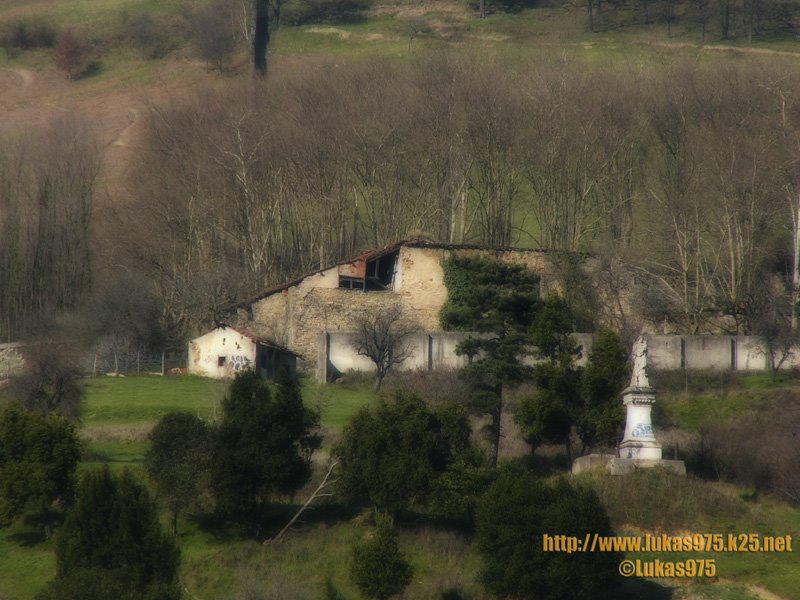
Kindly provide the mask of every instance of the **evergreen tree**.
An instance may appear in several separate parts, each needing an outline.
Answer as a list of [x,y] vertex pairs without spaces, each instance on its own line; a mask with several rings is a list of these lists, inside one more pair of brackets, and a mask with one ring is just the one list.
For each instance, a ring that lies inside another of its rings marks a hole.
[[172,534],[177,535],[177,520],[179,512],[186,509],[210,506],[210,475],[213,457],[213,432],[210,426],[197,417],[188,413],[172,412],[161,418],[150,434],[151,445],[145,456],[145,469],[155,485],[158,496],[172,515]]
[[80,444],[73,426],[65,419],[54,414],[45,415],[37,411],[25,411],[15,406],[9,406],[0,416],[0,523],[10,521],[20,516],[28,506],[44,511],[57,500],[67,505],[71,504],[75,490],[75,471],[80,458]]
[[318,424],[318,416],[303,406],[298,384],[284,372],[278,377],[276,394],[273,398],[269,388],[253,371],[246,371],[236,376],[223,403],[223,415],[218,435],[213,481],[216,497],[224,509],[248,514],[257,535],[260,530],[260,510],[272,493],[289,494],[300,488],[309,480],[311,473],[310,460],[312,451],[319,445],[319,437],[313,433]]
[[597,497],[591,490],[571,487],[563,478],[552,484],[544,483],[531,473],[508,469],[502,472],[479,502],[477,516],[476,545],[483,559],[479,577],[487,589],[498,596],[542,600],[563,600],[611,597],[618,581],[617,567],[621,557],[615,553],[584,553],[546,552],[543,546],[543,535],[559,534],[584,539],[587,534],[612,535],[609,519]]
[[468,452],[470,447],[470,431],[466,415],[448,407],[435,411],[429,410],[421,399],[415,396],[399,394],[393,403],[381,403],[374,412],[364,409],[358,413],[344,429],[342,442],[333,451],[340,461],[337,484],[340,493],[351,501],[369,503],[383,511],[394,511],[424,502],[438,477],[443,474],[456,457]]
[[180,589],[177,581],[178,551],[171,538],[162,532],[155,505],[145,487],[126,469],[121,476],[113,476],[106,465],[102,469],[85,473],[81,483],[78,498],[57,537],[56,546],[57,576],[40,596],[41,600],[180,600]]
[[597,445],[615,446],[624,423],[624,412],[621,400],[621,392],[625,388],[629,375],[628,356],[617,335],[604,327],[597,332],[587,365],[584,371],[581,386],[583,404],[577,424],[578,432],[585,447],[591,447]]
[[573,322],[570,310],[564,300],[554,297],[544,302],[537,314],[531,328],[530,340],[536,349],[536,354],[542,361],[533,368],[533,381],[537,388],[535,393],[523,399],[517,409],[515,418],[533,451],[541,443],[564,443],[567,459],[571,459],[570,434],[581,410],[581,384],[582,370],[575,366],[575,359],[580,355],[581,349],[572,337],[573,331]]
[[448,298],[441,311],[440,318],[443,329],[475,332],[482,335],[458,343],[457,353],[468,357],[469,363],[464,370],[464,375],[470,383],[473,391],[471,402],[475,412],[491,415],[491,424],[488,429],[492,444],[491,464],[496,466],[501,434],[501,423],[504,406],[503,388],[514,387],[531,376],[531,368],[522,362],[530,354],[529,331],[538,310],[539,277],[521,266],[494,259],[452,256],[444,264],[444,279],[448,292]]
[[365,597],[377,600],[385,600],[401,592],[411,582],[413,570],[399,549],[397,535],[388,517],[378,515],[376,519],[376,526],[373,534],[360,542],[354,547],[350,573],[353,581]]

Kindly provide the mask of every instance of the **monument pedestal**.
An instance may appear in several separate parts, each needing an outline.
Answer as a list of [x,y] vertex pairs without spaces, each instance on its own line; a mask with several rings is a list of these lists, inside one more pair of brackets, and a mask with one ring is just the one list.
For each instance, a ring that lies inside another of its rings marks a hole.
[[630,386],[622,392],[623,402],[626,408],[626,428],[619,450],[620,458],[628,459],[661,460],[662,456],[661,445],[656,442],[651,421],[651,412],[652,406],[655,402],[655,390],[648,386]]
[[624,436],[619,448],[619,456],[594,454],[578,458],[573,463],[572,470],[574,474],[591,470],[603,470],[612,475],[623,475],[631,473],[641,468],[660,468],[677,475],[686,476],[685,462],[676,460],[662,460],[662,446],[657,443],[652,426],[651,417],[652,406],[655,402],[655,391],[649,384],[647,373],[647,347],[646,340],[640,336],[635,343],[632,353],[635,359],[629,387],[622,391],[623,404],[626,408],[626,424]]

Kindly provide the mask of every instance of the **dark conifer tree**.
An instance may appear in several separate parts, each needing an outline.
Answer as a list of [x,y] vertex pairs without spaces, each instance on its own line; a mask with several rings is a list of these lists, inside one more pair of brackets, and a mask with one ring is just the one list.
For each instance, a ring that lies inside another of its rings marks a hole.
[[146,488],[126,469],[120,476],[113,476],[106,465],[101,469],[86,473],[81,482],[78,499],[57,536],[56,549],[57,576],[40,596],[41,600],[179,600],[181,596],[177,578],[179,552],[171,537],[163,532],[159,523],[157,509]]

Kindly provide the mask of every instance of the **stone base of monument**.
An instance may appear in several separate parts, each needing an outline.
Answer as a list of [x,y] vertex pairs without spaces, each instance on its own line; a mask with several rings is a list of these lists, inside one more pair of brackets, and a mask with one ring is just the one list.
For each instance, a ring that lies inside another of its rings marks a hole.
[[673,460],[638,458],[621,458],[615,455],[607,454],[591,454],[577,458],[572,464],[572,473],[576,474],[589,471],[598,471],[613,475],[626,475],[645,468],[658,468],[675,475],[682,476],[686,475],[685,461]]
[[662,459],[662,452],[661,445],[656,442],[654,438],[647,440],[623,440],[619,446],[619,457],[629,459],[640,459],[653,460],[657,461]]

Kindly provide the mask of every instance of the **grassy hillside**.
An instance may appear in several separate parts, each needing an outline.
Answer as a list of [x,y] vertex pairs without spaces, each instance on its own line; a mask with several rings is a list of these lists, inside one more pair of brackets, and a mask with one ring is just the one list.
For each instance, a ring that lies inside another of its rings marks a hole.
[[[724,41],[713,18],[703,45],[697,24],[682,14],[670,26],[660,17],[645,25],[637,2],[617,10],[606,4],[589,32],[584,4],[544,3],[508,10],[493,5],[487,18],[479,19],[474,2],[446,0],[420,2],[374,2],[352,18],[282,25],[270,45],[270,69],[276,73],[332,68],[347,61],[368,61],[375,57],[411,62],[427,54],[453,51],[474,61],[497,59],[521,69],[545,57],[558,59],[560,65],[620,65],[638,74],[687,59],[724,68],[759,56],[794,67],[800,57],[800,48],[792,35],[765,33],[748,42],[742,31]],[[6,0],[0,4],[0,29],[37,19],[57,29],[73,28],[87,39],[96,53],[96,64],[86,76],[70,83],[54,65],[52,47],[34,48],[8,53],[0,48],[0,135],[16,136],[60,113],[74,111],[88,115],[100,134],[103,156],[97,212],[130,201],[127,169],[141,135],[140,117],[150,103],[216,88],[250,77],[246,44],[240,40],[221,70],[208,69],[192,42],[186,7],[200,4],[176,0]],[[359,597],[346,575],[350,544],[366,530],[364,520],[332,506],[310,513],[295,533],[279,546],[261,546],[228,524],[181,519],[182,579],[189,597],[202,600],[245,597],[286,600],[316,598],[329,577],[347,600]],[[576,480],[597,490],[618,531],[636,534],[647,532],[716,532],[790,534],[800,541],[800,511],[752,489],[696,479],[678,480],[649,473],[614,480],[587,475]],[[86,445],[81,470],[109,462],[115,469],[130,468],[141,473],[149,430],[167,411],[184,410],[211,420],[218,416],[226,384],[201,378],[130,377],[89,379],[81,429]],[[678,379],[656,383],[661,392],[654,422],[664,433],[665,454],[694,452],[700,430],[771,402],[777,392],[798,388],[797,380],[786,379],[774,384],[760,374],[729,380]],[[734,600],[799,597],[800,575],[794,554],[717,556],[719,577],[713,581],[630,582],[628,598],[704,598]],[[487,598],[476,580],[478,557],[465,536],[411,518],[401,526],[401,543],[417,572],[406,597],[440,599],[447,590],[459,589],[465,599]],[[54,572],[53,545],[35,521],[23,520],[0,530],[0,600],[30,600]],[[322,386],[306,380],[303,387],[304,401],[320,410],[325,437],[322,457],[355,411],[377,401],[368,381]],[[159,24],[169,50],[161,57],[149,58],[131,42],[132,23],[144,15]],[[275,510],[275,528],[291,517],[292,505]],[[522,217],[518,227],[528,232],[533,226]],[[286,4],[288,16],[298,7],[295,0]]]
[[[304,522],[282,544],[263,546],[248,539],[234,526],[182,517],[179,524],[183,582],[193,599],[236,598],[254,592],[268,599],[316,598],[329,578],[348,600],[359,598],[346,573],[350,544],[365,532],[366,522],[334,506],[324,506],[304,517]],[[800,540],[800,511],[765,495],[755,496],[749,490],[722,483],[707,482],[691,477],[684,480],[651,472],[623,478],[610,478],[587,474],[575,477],[575,482],[592,487],[599,495],[619,533],[760,533],[766,535],[790,535]],[[223,382],[198,378],[125,377],[88,380],[82,432],[88,443],[83,469],[106,461],[117,467],[140,469],[149,428],[168,410],[184,410],[212,419],[226,390]],[[632,559],[682,560],[689,558],[714,558],[720,576],[712,581],[657,580],[650,582],[629,582],[624,597],[737,599],[794,598],[800,583],[795,554],[681,554],[667,555],[627,555]],[[415,599],[439,599],[446,590],[456,589],[472,600],[488,598],[476,580],[479,558],[465,536],[413,518],[401,522],[401,544],[415,567],[415,578],[406,596]],[[723,418],[729,407],[753,406],[799,382],[789,378],[773,386],[759,374],[736,381],[694,377],[689,382],[690,392],[670,391],[673,384],[664,380],[663,408],[655,424],[689,431],[707,417]],[[0,596],[8,600],[29,600],[53,573],[52,541],[45,541],[37,523],[22,521],[0,531]],[[326,435],[331,440],[357,409],[376,400],[368,381],[321,386],[306,380],[303,386],[304,402],[320,408]],[[272,527],[279,528],[292,515],[292,506],[276,507]],[[714,401],[722,412],[714,413],[710,406]],[[296,496],[303,499],[313,484]]]

